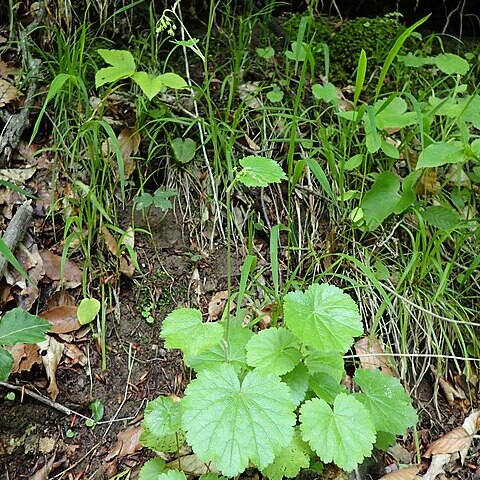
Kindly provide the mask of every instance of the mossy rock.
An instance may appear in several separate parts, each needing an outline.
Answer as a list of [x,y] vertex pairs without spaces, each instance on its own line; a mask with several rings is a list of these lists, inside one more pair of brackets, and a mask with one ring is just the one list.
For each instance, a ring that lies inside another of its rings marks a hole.
[[[357,66],[360,53],[364,48],[367,58],[367,75],[371,74],[382,65],[396,39],[405,31],[406,27],[391,16],[375,18],[369,18],[361,17],[347,21],[336,32],[329,42],[332,80],[343,83],[352,83]],[[415,42],[410,37],[406,44],[406,49],[414,48]]]

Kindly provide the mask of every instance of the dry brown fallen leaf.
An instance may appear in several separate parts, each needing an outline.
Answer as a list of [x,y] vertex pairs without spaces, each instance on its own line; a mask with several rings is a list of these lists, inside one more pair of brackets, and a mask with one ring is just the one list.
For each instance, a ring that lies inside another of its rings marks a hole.
[[39,356],[38,346],[34,344],[17,344],[12,346],[5,346],[3,347],[10,353],[13,358],[13,364],[11,370],[12,373],[18,373],[24,371],[30,371],[30,370],[34,364],[42,364],[42,359],[40,355]]
[[2,107],[9,103],[10,103],[24,95],[14,86],[4,79],[0,79],[0,107]]
[[42,354],[42,360],[49,380],[49,384],[47,391],[52,399],[52,400],[56,400],[59,392],[58,386],[56,380],[56,371],[62,356],[64,347],[63,344],[57,341],[52,337],[50,337],[42,342],[37,344]]
[[212,462],[208,463],[208,465],[200,460],[198,458],[195,454],[191,454],[182,456],[166,464],[166,467],[170,469],[179,469],[188,475],[194,475],[199,476],[210,472],[215,473],[219,472],[217,466]]
[[420,471],[421,465],[414,465],[409,467],[397,470],[393,472],[387,474],[381,477],[380,480],[412,480],[416,478],[419,471]]
[[[61,277],[61,257],[48,250],[42,250],[40,253],[44,263],[45,273],[48,278],[54,281],[60,281]],[[66,288],[76,288],[82,283],[82,271],[72,260],[66,260],[64,270],[63,286]]]
[[70,305],[64,305],[62,306],[55,307],[41,313],[39,316],[52,324],[52,328],[49,332],[58,334],[62,333],[66,333],[78,330],[81,326],[77,318],[77,307]]
[[210,321],[214,321],[221,317],[227,301],[228,297],[228,291],[224,290],[225,291],[220,291],[214,294],[211,299],[208,306],[208,317]]
[[58,461],[55,461],[55,455],[53,455],[45,465],[37,471],[34,475],[30,477],[30,480],[48,480],[50,473],[61,465],[66,461],[66,457],[62,456]]
[[440,438],[430,444],[423,456],[426,458],[430,458],[432,456],[442,454],[449,454],[458,452],[471,444],[472,436],[462,427],[457,427],[452,430]]
[[388,358],[384,354],[384,350],[378,339],[369,337],[365,337],[358,340],[354,345],[356,354],[359,355],[361,366],[366,369],[380,369],[385,375],[396,376],[388,364]]
[[137,154],[139,149],[141,138],[139,133],[135,133],[135,129],[126,127],[122,130],[118,136],[119,149],[124,162],[124,176],[128,179],[135,169],[135,162],[132,156]]
[[138,451],[142,448],[140,441],[140,437],[144,429],[140,426],[136,427],[132,427],[121,431],[117,436],[117,442],[105,458],[106,461],[110,461],[116,457],[121,458],[125,456],[130,455]]

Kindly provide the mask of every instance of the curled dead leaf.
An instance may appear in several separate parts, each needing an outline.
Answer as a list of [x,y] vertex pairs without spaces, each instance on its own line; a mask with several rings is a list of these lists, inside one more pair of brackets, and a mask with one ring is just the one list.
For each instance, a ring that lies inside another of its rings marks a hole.
[[[54,281],[61,281],[61,265],[62,257],[53,253],[52,251],[44,250],[39,253],[44,263],[45,273],[48,278]],[[76,288],[82,283],[82,270],[72,261],[68,259],[65,263],[64,271],[63,286],[66,288]]]
[[394,373],[388,364],[388,358],[384,354],[383,348],[379,340],[375,338],[365,337],[357,341],[354,346],[356,354],[360,357],[360,362],[363,368],[368,369],[380,369],[385,375],[395,376]]
[[472,435],[467,432],[464,427],[457,427],[452,430],[440,438],[430,444],[423,456],[429,458],[434,455],[457,453],[461,450],[469,447],[472,441]]
[[50,332],[58,334],[62,333],[66,333],[78,330],[81,326],[77,318],[77,307],[70,305],[64,305],[62,306],[54,307],[38,315],[52,324],[52,328]]
[[125,456],[130,455],[138,451],[142,448],[140,441],[140,437],[144,429],[140,426],[136,426],[138,427],[128,428],[119,432],[116,443],[112,449],[105,458],[106,461],[110,461],[116,457],[121,458]]
[[140,134],[135,132],[135,129],[126,127],[122,130],[118,136],[119,149],[124,162],[124,174],[126,179],[128,179],[135,169],[135,162],[131,155],[137,155],[139,148],[141,139]]
[[380,480],[412,480],[416,478],[419,471],[420,471],[421,465],[414,465],[409,467],[401,469],[395,471],[382,476]]
[[3,346],[12,356],[14,361],[11,370],[12,373],[18,373],[24,371],[30,371],[30,370],[34,364],[42,364],[42,359],[39,353],[39,349],[37,345],[33,344],[17,344],[12,346]]
[[57,341],[53,337],[49,337],[44,341],[37,344],[42,354],[42,360],[49,380],[49,384],[47,391],[52,399],[52,400],[56,400],[59,392],[58,386],[56,380],[56,374],[57,368],[62,356],[64,347],[63,344]]
[[11,84],[6,80],[0,79],[0,107],[2,107],[9,103],[13,102],[23,95],[15,86]]

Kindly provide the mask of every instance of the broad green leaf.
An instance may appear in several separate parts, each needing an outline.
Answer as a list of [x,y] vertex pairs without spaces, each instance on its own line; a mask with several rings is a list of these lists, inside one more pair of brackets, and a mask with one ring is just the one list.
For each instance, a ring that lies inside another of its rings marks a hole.
[[157,95],[157,94],[161,92],[163,87],[165,87],[161,80],[158,76],[151,76],[147,73],[142,71],[143,72],[135,72],[131,77],[137,84],[150,101]]
[[177,196],[178,192],[174,189],[165,189],[161,187],[154,192],[152,199],[154,207],[161,209],[164,212],[172,208],[172,204],[170,200],[171,197]]
[[443,230],[447,230],[455,227],[459,225],[461,221],[461,217],[456,211],[451,208],[445,206],[437,205],[432,206],[427,206],[422,214],[423,219],[429,224],[439,229]]
[[393,434],[381,431],[377,431],[376,433],[376,437],[375,448],[385,451],[391,446],[395,444],[397,440],[397,436]]
[[355,170],[357,168],[363,163],[364,157],[362,154],[357,154],[355,155],[345,162],[344,166],[344,170],[349,171]]
[[267,467],[291,440],[296,419],[289,389],[277,376],[263,373],[257,370],[248,372],[241,383],[231,365],[226,364],[214,370],[204,370],[188,385],[183,399],[184,411],[182,422],[187,434],[187,439],[193,450],[202,461],[208,462],[213,460],[224,475],[232,477],[244,471],[248,466],[250,461],[261,470]]
[[5,314],[0,321],[0,345],[14,345],[17,343],[37,343],[45,340],[45,333],[51,329],[51,324],[38,316],[32,315],[18,307],[17,307]]
[[469,63],[464,59],[456,54],[450,53],[441,54],[434,57],[434,61],[437,67],[443,72],[449,75],[459,74],[464,76],[468,71],[470,67]]
[[177,161],[184,164],[188,163],[193,160],[195,155],[196,145],[195,141],[190,138],[181,139],[179,136],[172,141],[172,147],[174,151]]
[[310,375],[306,366],[302,363],[295,367],[292,371],[282,376],[282,381],[287,384],[290,390],[292,400],[297,408],[303,401],[308,388],[309,379]]
[[136,208],[136,210],[139,210],[150,207],[153,203],[153,197],[151,194],[147,193],[143,193],[142,195],[134,197],[134,201]]
[[81,325],[85,325],[91,323],[96,317],[100,311],[101,306],[99,301],[94,298],[83,298],[80,303],[77,310],[77,316],[78,320]]
[[292,370],[300,362],[302,355],[298,348],[298,341],[292,333],[282,328],[270,328],[261,331],[250,339],[246,347],[247,353],[247,361],[248,365],[258,368],[263,371],[272,373],[276,375],[282,375],[287,373]]
[[256,51],[257,55],[261,58],[265,59],[269,59],[273,57],[275,53],[275,50],[270,46],[263,48],[257,48]]
[[417,120],[415,112],[407,112],[407,102],[402,98],[397,96],[392,100],[382,109],[383,105],[389,100],[385,99],[380,100],[375,103],[376,119],[376,125],[379,130],[384,130],[392,128],[402,128],[406,126],[415,124]]
[[161,457],[156,457],[149,460],[144,464],[140,470],[138,480],[157,480],[158,475],[164,472],[166,463]]
[[268,100],[273,103],[278,103],[282,101],[284,96],[283,92],[279,87],[275,87],[266,94]]
[[98,52],[100,55],[111,67],[103,68],[96,72],[95,79],[95,84],[97,88],[107,83],[114,83],[120,79],[132,76],[135,72],[136,67],[135,65],[135,61],[132,54],[125,50],[115,50],[99,49]]
[[307,468],[310,463],[311,450],[307,443],[304,442],[298,429],[296,429],[291,441],[289,445],[286,447],[278,454],[273,463],[263,470],[262,474],[271,480],[281,480],[284,478],[295,478],[302,468]]
[[335,351],[343,354],[352,345],[354,336],[359,336],[364,332],[358,308],[353,299],[339,288],[328,284],[313,284],[305,292],[297,291],[288,293],[284,299],[284,319],[288,328],[295,335],[305,344],[321,351]]
[[332,83],[328,82],[325,85],[315,84],[312,87],[312,92],[316,100],[321,100],[327,103],[331,103],[333,105],[339,105],[339,93],[336,87]]
[[160,396],[153,400],[149,401],[145,409],[144,418],[144,426],[154,435],[160,437],[171,434],[174,434],[181,430],[181,416],[183,411],[181,402],[174,402],[172,398],[163,396]]
[[357,467],[365,457],[370,457],[375,439],[375,429],[367,410],[361,403],[351,396],[340,394],[336,398],[332,409],[325,401],[318,399],[309,400],[300,408],[300,427],[303,439],[310,445],[324,463],[334,463],[341,468],[347,471],[351,471]]
[[300,42],[295,41],[291,42],[291,46],[292,50],[290,51],[285,51],[285,56],[289,59],[296,62],[301,62],[306,61],[308,45],[304,42]]
[[185,473],[177,470],[167,470],[169,471],[160,474],[155,480],[187,480]]
[[175,89],[181,89],[188,88],[188,84],[180,75],[170,72],[158,76],[157,78],[168,88]]
[[[203,369],[218,367],[226,362],[232,365],[236,372],[238,373],[246,367],[246,344],[253,335],[252,331],[248,328],[243,327],[241,321],[237,319],[231,318],[229,326],[229,333],[228,344],[222,340],[214,346],[200,354],[196,356],[185,356],[185,363],[190,367],[194,369],[198,372]],[[224,326],[224,321],[219,323]]]
[[101,421],[104,415],[104,406],[100,399],[95,399],[94,401],[89,404],[89,408],[92,414],[92,419],[95,421],[93,422],[97,422]]
[[140,442],[143,446],[155,451],[162,452],[168,452],[170,453],[177,452],[181,446],[182,447],[185,442],[185,432],[182,430],[178,431],[178,432],[161,436],[154,435],[148,428],[144,427],[144,429],[140,437]]
[[245,185],[249,187],[266,187],[270,184],[275,183],[279,183],[287,178],[284,172],[276,161],[264,157],[256,156],[248,156],[241,159],[239,163],[243,168],[238,174],[238,180]]
[[14,360],[10,353],[6,350],[2,348],[0,348],[0,381],[6,381],[8,378],[11,372],[11,370]]
[[201,313],[199,310],[187,308],[180,308],[172,312],[164,319],[161,331],[161,336],[165,341],[165,348],[172,349],[181,349],[185,355],[196,355],[207,350],[211,347],[219,342],[223,337],[223,326],[218,323],[203,323]]
[[373,230],[379,226],[385,219],[395,211],[396,206],[401,198],[398,192],[400,188],[400,180],[393,172],[384,172],[377,176],[373,185],[369,191],[365,195],[362,201],[361,206],[364,214],[364,218],[368,229]]
[[372,419],[376,429],[393,434],[404,434],[407,428],[415,424],[418,420],[415,410],[411,405],[412,401],[400,383],[398,379],[384,374],[377,370],[358,369],[355,374],[355,381],[360,386],[362,393],[354,395],[367,409]]
[[458,143],[437,142],[428,146],[420,153],[417,164],[416,169],[436,167],[447,164],[458,163],[465,161],[464,147]]
[[317,395],[317,397],[325,401],[330,404],[333,404],[337,396],[342,393],[347,393],[346,388],[342,385],[334,378],[326,373],[322,372],[314,375],[310,377],[309,381],[309,385],[310,389]]
[[336,352],[320,352],[314,349],[308,349],[305,359],[305,364],[312,375],[316,373],[323,373],[327,374],[333,378],[339,383],[342,379],[345,373],[343,356]]
[[392,145],[392,144],[385,140],[382,140],[381,145],[381,149],[384,154],[389,157],[395,159],[399,159],[400,157],[400,153],[396,146]]
[[399,200],[395,207],[394,212],[395,214],[399,214],[404,212],[408,208],[415,203],[416,198],[415,187],[416,183],[420,177],[422,173],[421,171],[413,171],[404,178],[402,182],[402,192]]
[[417,68],[426,65],[434,63],[434,59],[431,57],[418,57],[409,52],[406,56],[402,55],[397,55],[397,59],[401,62],[407,67],[413,67]]

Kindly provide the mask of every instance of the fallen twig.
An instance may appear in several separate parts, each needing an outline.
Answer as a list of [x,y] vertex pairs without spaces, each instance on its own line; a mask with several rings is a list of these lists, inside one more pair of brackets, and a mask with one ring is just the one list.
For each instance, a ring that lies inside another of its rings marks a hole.
[[[18,244],[23,238],[25,234],[32,217],[33,211],[29,201],[27,201],[19,207],[15,214],[9,223],[3,235],[2,239],[10,250],[12,252],[14,251]],[[0,253],[0,280],[3,276],[8,262],[5,256]]]

